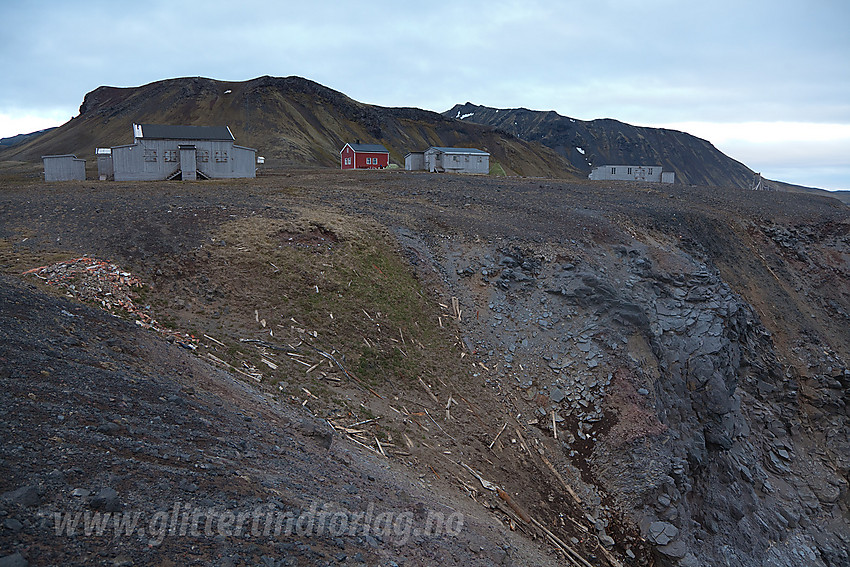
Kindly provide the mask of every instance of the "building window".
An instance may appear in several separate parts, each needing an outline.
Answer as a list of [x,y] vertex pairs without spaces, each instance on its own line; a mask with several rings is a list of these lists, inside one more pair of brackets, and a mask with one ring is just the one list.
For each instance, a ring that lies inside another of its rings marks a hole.
[[344,158],[344,164],[347,165],[351,165],[351,157],[348,157]]
[[650,174],[651,175],[653,171],[653,169],[652,168],[648,168],[648,174]]
[[198,150],[197,153],[197,161],[205,163],[209,162],[209,150]]
[[227,151],[222,150],[220,151],[216,151],[215,154],[215,159],[217,163],[221,163],[229,161],[228,160]]
[[164,162],[178,162],[178,150],[164,150],[163,155],[164,153]]
[[144,152],[144,161],[147,162],[157,162],[157,157],[156,150],[154,149],[145,149]]
[[616,174],[616,168],[612,167],[611,170],[611,174]]
[[457,162],[459,161],[459,156],[455,155],[456,156],[452,156],[454,157],[454,161]]
[[627,174],[631,175],[632,173],[632,169],[630,166],[627,171]]

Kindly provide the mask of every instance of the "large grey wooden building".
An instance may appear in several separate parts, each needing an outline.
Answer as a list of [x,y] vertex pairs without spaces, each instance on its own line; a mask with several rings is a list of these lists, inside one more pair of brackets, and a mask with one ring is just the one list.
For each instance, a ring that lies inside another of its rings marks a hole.
[[133,144],[111,147],[111,162],[112,174],[116,181],[181,179],[188,180],[222,178],[256,177],[255,150],[233,144],[235,139],[228,126],[185,126],[142,124],[133,124]]

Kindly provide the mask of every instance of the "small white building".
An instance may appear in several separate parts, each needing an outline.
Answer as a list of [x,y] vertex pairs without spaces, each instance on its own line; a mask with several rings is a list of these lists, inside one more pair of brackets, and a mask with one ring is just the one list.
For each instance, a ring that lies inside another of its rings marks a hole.
[[77,158],[75,155],[47,155],[42,157],[44,168],[44,173],[45,181],[86,180],[85,165],[85,160]]
[[589,179],[594,180],[613,180],[675,183],[675,172],[663,172],[661,166],[657,165],[603,165],[594,168],[589,175]]

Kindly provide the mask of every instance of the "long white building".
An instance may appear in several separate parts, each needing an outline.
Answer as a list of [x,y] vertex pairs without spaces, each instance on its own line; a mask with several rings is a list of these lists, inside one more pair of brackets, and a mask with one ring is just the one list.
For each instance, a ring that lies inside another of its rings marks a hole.
[[589,175],[589,179],[594,180],[613,180],[675,183],[675,172],[663,172],[661,166],[655,165],[603,165],[594,168]]

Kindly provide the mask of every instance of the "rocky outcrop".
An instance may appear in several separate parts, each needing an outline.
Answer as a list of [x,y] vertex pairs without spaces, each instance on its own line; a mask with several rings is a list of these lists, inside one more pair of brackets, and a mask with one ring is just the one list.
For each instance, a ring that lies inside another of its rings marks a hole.
[[[814,395],[801,391],[795,368],[780,361],[772,337],[751,305],[731,289],[710,261],[680,247],[648,245],[636,239],[627,245],[601,246],[592,242],[487,248],[454,241],[444,244],[445,272],[468,308],[486,296],[487,308],[468,329],[477,352],[485,353],[484,365],[499,369],[495,387],[522,391],[523,411],[547,436],[556,435],[586,502],[598,502],[590,513],[613,522],[618,512],[637,524],[644,538],[654,544],[660,564],[692,566],[721,564],[752,565],[840,565],[850,560],[846,550],[848,527],[840,512],[846,509],[847,485],[845,460],[837,450],[827,455],[817,448],[820,434],[806,429],[800,397]],[[833,352],[834,369],[817,399],[828,415],[843,414],[838,399],[846,390],[844,365]],[[831,439],[846,429],[844,418],[838,418]],[[780,245],[791,237],[776,231]],[[461,257],[449,250],[466,249]]]

